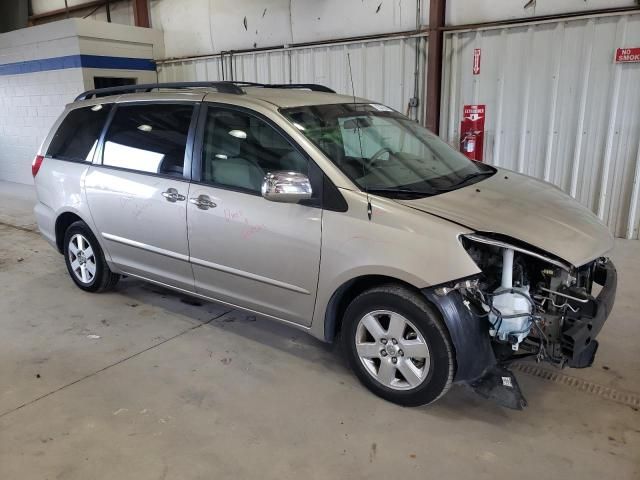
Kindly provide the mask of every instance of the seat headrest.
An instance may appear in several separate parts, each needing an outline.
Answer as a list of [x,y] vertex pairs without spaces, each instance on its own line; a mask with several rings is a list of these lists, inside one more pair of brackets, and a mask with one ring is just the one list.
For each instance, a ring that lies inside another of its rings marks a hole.
[[240,154],[242,144],[245,143],[249,133],[249,122],[248,118],[239,116],[227,112],[216,115],[215,120],[215,129],[210,144],[213,148],[213,153],[234,157]]

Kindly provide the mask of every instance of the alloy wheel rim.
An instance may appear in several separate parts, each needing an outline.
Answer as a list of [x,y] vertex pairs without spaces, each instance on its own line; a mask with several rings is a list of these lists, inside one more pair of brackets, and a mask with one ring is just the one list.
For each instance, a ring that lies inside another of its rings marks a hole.
[[69,259],[72,271],[78,280],[85,284],[90,284],[95,277],[96,271],[96,258],[92,247],[86,237],[80,234],[74,234],[69,241],[68,250]]
[[357,354],[366,371],[378,382],[388,388],[396,390],[407,390],[415,388],[424,382],[429,372],[430,364],[430,354],[428,345],[423,336],[413,323],[398,313],[387,310],[377,310],[368,313],[361,318],[356,328],[355,345]]

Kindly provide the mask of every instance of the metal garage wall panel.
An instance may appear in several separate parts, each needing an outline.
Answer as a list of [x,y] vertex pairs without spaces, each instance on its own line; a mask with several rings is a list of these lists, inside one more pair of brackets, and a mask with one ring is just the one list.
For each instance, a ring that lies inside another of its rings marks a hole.
[[407,108],[410,98],[414,96],[416,54],[418,59],[417,93],[420,99],[424,90],[426,36],[408,36],[402,37],[256,52],[190,59],[158,62],[159,81],[184,81],[232,79],[268,83],[317,83],[326,85],[341,93],[352,94],[348,64],[350,57],[355,94],[388,105],[419,120],[423,108]]
[[[442,115],[443,134],[450,143],[457,145],[463,104],[487,104],[485,143],[485,161],[552,182],[598,214],[616,236],[638,239],[640,171],[639,159],[640,125],[640,64],[614,64],[613,59],[616,48],[640,46],[640,13],[497,27],[471,31],[446,33]],[[481,74],[472,75],[473,50],[482,48]]]
[[531,17],[564,14],[570,13],[579,14],[586,11],[599,9],[633,7],[637,5],[636,0],[536,0],[532,1],[496,0],[447,0],[447,6],[446,25],[459,25],[500,21],[511,21]]

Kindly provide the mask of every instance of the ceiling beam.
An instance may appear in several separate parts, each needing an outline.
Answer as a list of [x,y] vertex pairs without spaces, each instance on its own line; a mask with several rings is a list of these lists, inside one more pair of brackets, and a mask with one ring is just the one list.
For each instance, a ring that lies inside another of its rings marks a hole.
[[[29,16],[29,20],[32,22],[48,18],[65,15],[69,12],[70,13],[83,10],[87,10],[91,8],[104,6],[108,3],[104,0],[98,0],[96,1],[91,1],[84,3],[76,5],[71,5],[66,8],[62,8],[41,13]],[[113,4],[123,0],[110,0],[109,3]]]

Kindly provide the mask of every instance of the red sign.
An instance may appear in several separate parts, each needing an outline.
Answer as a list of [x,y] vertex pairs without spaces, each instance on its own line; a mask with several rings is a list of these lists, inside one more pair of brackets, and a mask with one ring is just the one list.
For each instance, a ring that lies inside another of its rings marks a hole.
[[480,48],[476,48],[475,50],[474,48],[473,61],[473,75],[479,75],[480,73],[481,57],[481,50]]
[[617,63],[640,63],[640,48],[618,48],[616,52],[615,61]]
[[464,105],[463,118],[461,122],[460,135],[460,151],[470,159],[476,161],[483,161],[484,128],[485,122],[485,105]]

